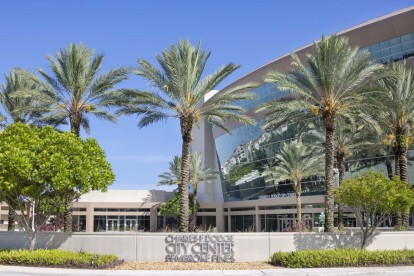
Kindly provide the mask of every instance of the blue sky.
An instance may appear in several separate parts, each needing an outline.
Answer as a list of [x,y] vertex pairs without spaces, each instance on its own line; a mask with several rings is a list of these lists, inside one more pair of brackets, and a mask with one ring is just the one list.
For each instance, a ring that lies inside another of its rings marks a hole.
[[[136,67],[137,58],[144,58],[155,63],[154,55],[180,39],[189,39],[194,43],[201,41],[204,48],[213,52],[205,69],[205,73],[210,73],[222,65],[230,62],[239,63],[242,67],[220,85],[219,89],[267,62],[320,38],[322,34],[328,35],[414,4],[414,0],[395,0],[283,1],[219,1],[175,1],[171,0],[159,1],[91,1],[78,0],[62,1],[0,1],[0,84],[4,81],[4,75],[17,66],[33,71],[37,66],[48,70],[46,54],[54,54],[60,49],[72,42],[82,42],[99,53],[106,54],[101,73],[115,67],[128,66]],[[96,138],[105,151],[116,175],[116,180],[111,189],[157,189],[158,175],[168,169],[168,162],[181,151],[181,141],[178,122],[173,120],[138,129],[136,117],[121,117],[117,124],[92,119],[90,137]],[[131,75],[130,79],[122,83],[120,87],[147,89],[148,85],[135,75]],[[88,136],[82,132],[83,138]]]

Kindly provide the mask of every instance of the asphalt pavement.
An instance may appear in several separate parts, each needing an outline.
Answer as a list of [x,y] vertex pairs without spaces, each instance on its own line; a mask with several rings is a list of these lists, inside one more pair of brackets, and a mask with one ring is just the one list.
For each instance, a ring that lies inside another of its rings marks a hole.
[[289,276],[337,276],[348,275],[356,276],[363,275],[375,275],[398,276],[414,276],[414,266],[384,267],[345,268],[327,268],[305,269],[283,269],[261,270],[206,270],[184,271],[161,271],[139,270],[94,270],[72,269],[42,268],[34,267],[0,266],[0,276],[15,276],[19,275],[26,276],[53,275],[73,275],[96,276],[106,275],[113,276],[138,275],[191,275],[204,276],[202,275],[215,276],[245,275],[252,276],[266,275]]

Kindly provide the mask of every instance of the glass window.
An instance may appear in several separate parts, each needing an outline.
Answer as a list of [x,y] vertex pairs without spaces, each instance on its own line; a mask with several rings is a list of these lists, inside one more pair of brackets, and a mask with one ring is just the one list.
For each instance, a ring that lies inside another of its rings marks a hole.
[[404,43],[413,41],[413,34],[409,34],[401,36],[401,43]]
[[371,52],[372,53],[376,52],[380,50],[380,47],[378,43],[376,44],[374,44],[369,47]]
[[399,45],[401,44],[400,37],[396,37],[398,38],[394,38],[390,40],[390,46],[394,46]]
[[383,50],[389,48],[390,44],[390,42],[391,41],[388,40],[380,42],[380,49]]

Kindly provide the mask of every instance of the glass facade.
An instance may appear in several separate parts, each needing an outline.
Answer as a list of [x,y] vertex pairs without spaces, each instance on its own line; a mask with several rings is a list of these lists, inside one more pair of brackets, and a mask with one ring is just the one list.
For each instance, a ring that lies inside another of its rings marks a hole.
[[[226,133],[214,139],[221,173],[221,179],[224,201],[250,200],[269,197],[281,197],[294,196],[291,183],[285,182],[266,182],[263,172],[269,167],[274,166],[276,161],[274,157],[283,143],[288,141],[295,140],[298,132],[296,124],[287,125],[279,129],[260,129],[265,119],[260,119],[255,126],[245,125],[232,130],[230,134]],[[371,52],[373,59],[377,62],[385,63],[391,61],[398,61],[414,55],[414,33],[411,33],[371,45],[365,48]],[[391,155],[386,157],[370,157],[348,161],[346,165],[346,178],[369,169],[389,173],[393,167]],[[261,104],[281,97],[288,94],[277,89],[274,84],[265,83],[251,91],[258,97],[253,101],[242,101],[237,103],[250,111]],[[313,178],[302,181],[302,195],[313,195],[324,194],[324,186],[323,179]],[[409,162],[409,168],[410,180],[414,181],[414,174],[413,162]],[[409,159],[413,160],[414,151],[409,151]]]
[[386,63],[392,61],[400,61],[409,57],[414,56],[414,33],[410,33],[402,36],[397,37],[374,44],[364,48],[370,51],[372,57],[376,62],[381,63]]

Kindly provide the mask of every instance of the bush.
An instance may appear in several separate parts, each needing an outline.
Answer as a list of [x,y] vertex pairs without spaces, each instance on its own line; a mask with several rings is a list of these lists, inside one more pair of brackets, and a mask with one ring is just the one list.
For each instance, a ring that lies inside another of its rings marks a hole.
[[93,253],[64,251],[55,249],[52,250],[42,249],[32,251],[26,250],[0,250],[0,265],[12,265],[35,266],[61,267],[78,268],[107,268],[122,263],[115,255],[98,255]]
[[305,268],[328,267],[340,267],[363,266],[375,266],[381,265],[385,266],[398,265],[410,265],[414,264],[414,250],[397,250],[371,251],[356,249],[333,249],[331,250],[304,250],[293,252],[275,252],[271,258],[271,262],[273,265],[282,266],[290,268]]

